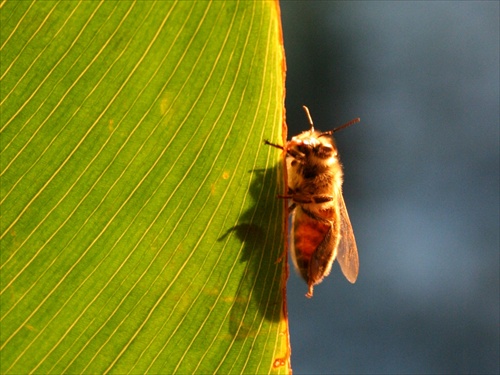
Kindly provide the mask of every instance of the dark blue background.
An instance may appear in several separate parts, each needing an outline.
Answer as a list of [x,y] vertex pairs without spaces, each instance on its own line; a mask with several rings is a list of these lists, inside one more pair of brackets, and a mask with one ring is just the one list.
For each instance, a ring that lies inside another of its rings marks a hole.
[[308,105],[317,128],[327,131],[359,115],[362,122],[335,135],[345,170],[344,195],[357,240],[360,257],[360,274],[356,284],[350,286],[335,264],[332,274],[316,288],[313,300],[305,299],[306,284],[292,271],[288,292],[293,368],[295,374],[317,373],[384,374],[433,373],[499,373],[499,365],[499,20],[499,2],[285,2],[281,4],[287,63],[287,119],[290,137],[309,127],[301,106]]

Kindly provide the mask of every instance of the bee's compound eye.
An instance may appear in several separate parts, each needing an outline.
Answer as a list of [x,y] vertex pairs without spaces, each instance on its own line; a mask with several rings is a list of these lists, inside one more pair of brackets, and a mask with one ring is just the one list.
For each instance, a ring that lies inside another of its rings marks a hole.
[[334,150],[333,146],[329,145],[321,145],[319,148],[318,152],[318,156],[323,157],[329,157],[335,154],[335,150]]

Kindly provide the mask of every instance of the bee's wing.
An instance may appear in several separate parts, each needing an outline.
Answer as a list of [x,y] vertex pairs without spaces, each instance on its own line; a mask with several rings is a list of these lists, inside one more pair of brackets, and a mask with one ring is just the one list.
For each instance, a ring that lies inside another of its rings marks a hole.
[[341,235],[341,238],[338,246],[337,259],[343,273],[350,283],[355,283],[358,275],[359,267],[359,261],[357,247],[352,227],[346,208],[342,194],[339,194],[339,202],[341,225],[340,231]]

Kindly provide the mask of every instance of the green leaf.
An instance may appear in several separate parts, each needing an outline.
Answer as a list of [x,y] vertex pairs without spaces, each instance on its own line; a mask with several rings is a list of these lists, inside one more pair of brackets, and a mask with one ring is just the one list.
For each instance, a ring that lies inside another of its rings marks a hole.
[[1,145],[1,192],[0,373],[289,373],[289,351],[284,290],[286,263],[277,261],[283,252],[283,204],[275,195],[283,191],[280,151],[264,145],[264,139],[282,143],[284,91],[284,60],[278,4],[274,2],[60,1],[5,1],[0,3],[1,13]]

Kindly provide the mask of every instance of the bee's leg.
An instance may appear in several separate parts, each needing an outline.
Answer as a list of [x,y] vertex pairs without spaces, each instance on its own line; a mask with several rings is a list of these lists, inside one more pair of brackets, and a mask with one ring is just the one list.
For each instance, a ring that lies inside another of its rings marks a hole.
[[308,216],[313,219],[324,224],[331,225],[332,223],[333,222],[329,220],[319,216],[308,210],[303,207],[301,207],[302,211]]
[[288,189],[288,193],[285,195],[277,195],[277,198],[282,199],[293,199],[294,194],[294,190],[293,189],[289,187]]
[[330,195],[312,195],[304,194],[296,193],[298,194],[293,194],[289,197],[295,202],[299,204],[316,203],[325,203],[334,200],[334,197]]
[[[293,189],[289,187],[288,190],[288,194],[284,195],[277,195],[278,198],[283,199],[291,199],[293,200],[294,195],[294,191]],[[296,204],[294,200],[293,202],[288,208],[290,213],[295,209],[296,205]]]
[[301,204],[314,203],[314,202],[311,195],[307,195],[298,193],[296,194],[294,194],[290,195],[290,199],[291,199],[296,203]]
[[313,198],[314,203],[324,203],[329,202],[335,199],[334,198],[334,197],[330,195],[315,195],[311,197]]

